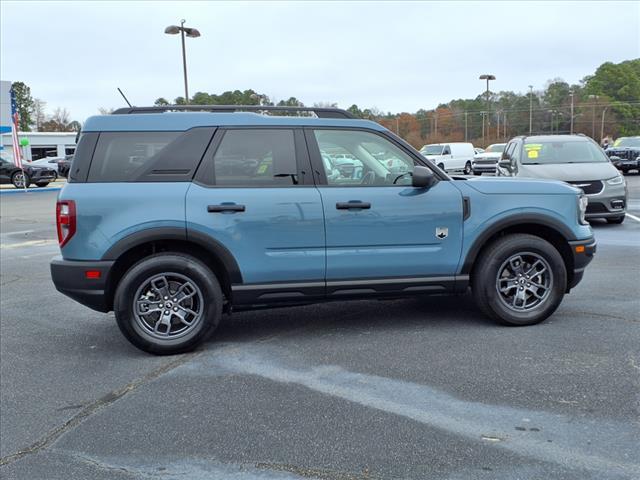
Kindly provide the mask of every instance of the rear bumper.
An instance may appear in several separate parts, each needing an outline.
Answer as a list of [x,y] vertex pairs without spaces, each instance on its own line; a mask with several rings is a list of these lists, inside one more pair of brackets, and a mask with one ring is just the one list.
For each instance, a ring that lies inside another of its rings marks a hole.
[[[76,301],[92,309],[102,312],[107,312],[111,310],[106,294],[106,287],[111,269],[115,261],[80,261],[64,260],[61,256],[57,256],[52,260],[50,265],[52,280],[57,290]],[[86,271],[100,271],[100,278],[86,278]]]
[[595,238],[592,237],[587,239],[569,242],[573,257],[573,274],[567,287],[567,291],[573,288],[582,280],[585,268],[592,260],[597,248],[597,244]]

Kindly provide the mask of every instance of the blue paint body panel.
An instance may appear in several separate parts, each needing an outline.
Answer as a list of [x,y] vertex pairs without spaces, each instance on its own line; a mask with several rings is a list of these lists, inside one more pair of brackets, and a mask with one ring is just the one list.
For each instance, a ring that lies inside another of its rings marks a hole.
[[[187,230],[207,234],[224,245],[234,256],[241,271],[244,283],[256,283],[323,280],[325,276],[325,249],[324,220],[320,195],[316,187],[266,188],[210,188],[192,184],[187,194],[186,203]],[[216,205],[232,203],[245,206],[245,212],[208,213],[207,205]]]
[[70,260],[100,260],[108,249],[120,240],[136,232],[153,228],[163,227],[186,228],[185,215],[185,196],[190,184],[185,182],[168,183],[69,183],[60,191],[59,200],[74,200],[76,204],[77,232],[62,249],[63,258]]
[[[453,275],[458,265],[462,235],[462,197],[459,190],[453,186],[453,182],[444,181],[427,190],[406,186],[388,187],[321,187],[326,223],[327,247],[327,280],[342,279]],[[372,208],[364,210],[337,210],[336,203],[354,201],[370,202]],[[436,237],[436,227],[448,228],[448,237],[441,239]]]

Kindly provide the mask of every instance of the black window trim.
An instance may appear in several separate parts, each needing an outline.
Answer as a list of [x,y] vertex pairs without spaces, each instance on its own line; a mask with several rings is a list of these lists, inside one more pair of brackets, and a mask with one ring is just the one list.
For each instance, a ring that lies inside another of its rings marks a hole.
[[438,180],[447,181],[451,179],[427,159],[419,153],[404,140],[390,133],[370,128],[362,127],[314,126],[306,126],[304,130],[306,140],[314,178],[317,186],[332,188],[365,187],[384,188],[394,187],[407,189],[408,185],[330,185],[327,180],[325,171],[319,148],[314,133],[315,130],[360,131],[377,135],[390,142],[414,160],[415,164],[429,168]]
[[[195,174],[192,182],[202,187],[208,188],[225,189],[301,188],[315,187],[311,173],[311,164],[303,133],[302,127],[298,126],[272,125],[265,126],[263,125],[229,125],[218,127],[211,141]],[[223,140],[225,133],[229,130],[287,130],[293,132],[294,140],[294,150],[296,162],[298,180],[298,184],[286,185],[216,185],[214,174],[214,157]]]

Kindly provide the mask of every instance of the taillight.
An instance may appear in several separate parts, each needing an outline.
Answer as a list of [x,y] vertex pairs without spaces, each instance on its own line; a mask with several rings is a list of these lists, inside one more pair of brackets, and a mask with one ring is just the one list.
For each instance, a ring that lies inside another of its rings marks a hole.
[[76,231],[76,206],[74,200],[62,200],[57,202],[56,209],[56,217],[59,246],[62,247],[72,238]]

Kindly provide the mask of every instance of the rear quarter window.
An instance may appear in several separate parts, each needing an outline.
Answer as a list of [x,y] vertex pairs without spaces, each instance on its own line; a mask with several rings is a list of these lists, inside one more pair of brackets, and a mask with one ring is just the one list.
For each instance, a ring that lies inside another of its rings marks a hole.
[[136,180],[168,145],[176,139],[183,132],[102,132],[99,137],[88,174],[87,182],[124,182]]

